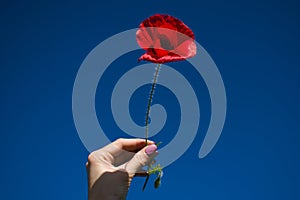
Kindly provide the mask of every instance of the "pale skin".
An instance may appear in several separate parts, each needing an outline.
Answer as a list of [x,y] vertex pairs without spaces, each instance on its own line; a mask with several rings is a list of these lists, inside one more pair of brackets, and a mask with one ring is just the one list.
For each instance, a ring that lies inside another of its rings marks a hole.
[[119,139],[100,149],[93,152],[88,156],[88,160],[86,164],[88,179],[88,200],[125,200],[132,180],[134,176],[139,175],[145,176],[148,174],[141,168],[152,162],[155,156],[157,155],[156,146],[153,141],[148,141],[147,146],[145,139]]

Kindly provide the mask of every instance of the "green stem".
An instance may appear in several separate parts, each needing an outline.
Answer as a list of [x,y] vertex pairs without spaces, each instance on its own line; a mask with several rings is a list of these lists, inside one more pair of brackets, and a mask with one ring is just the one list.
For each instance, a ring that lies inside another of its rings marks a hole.
[[152,101],[155,88],[157,81],[158,76],[161,64],[158,64],[156,68],[152,85],[149,98],[148,101],[148,103],[146,115],[146,146],[148,145],[148,141],[149,129],[149,118],[151,105]]

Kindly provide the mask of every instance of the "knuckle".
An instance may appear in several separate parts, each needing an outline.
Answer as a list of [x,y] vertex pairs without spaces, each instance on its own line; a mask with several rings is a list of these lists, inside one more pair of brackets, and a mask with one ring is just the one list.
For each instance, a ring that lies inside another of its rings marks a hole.
[[94,163],[96,160],[95,155],[94,157],[94,152],[93,152],[89,154],[87,160],[87,165]]

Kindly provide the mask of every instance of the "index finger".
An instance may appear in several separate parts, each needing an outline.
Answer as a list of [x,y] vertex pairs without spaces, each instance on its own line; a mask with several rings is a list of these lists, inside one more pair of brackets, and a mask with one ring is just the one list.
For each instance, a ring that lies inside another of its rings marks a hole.
[[[110,144],[104,147],[103,150],[105,150],[113,155],[116,155],[125,150],[125,151],[132,152],[136,153],[144,147],[146,146],[146,141],[145,139],[137,138],[131,139],[119,138]],[[148,145],[155,144],[153,141],[147,140]]]

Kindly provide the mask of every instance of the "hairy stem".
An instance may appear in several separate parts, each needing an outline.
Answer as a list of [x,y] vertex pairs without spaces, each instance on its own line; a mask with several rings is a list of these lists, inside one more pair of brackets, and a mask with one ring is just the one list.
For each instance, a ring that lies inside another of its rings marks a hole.
[[158,76],[161,64],[158,64],[156,68],[152,85],[149,98],[148,101],[146,116],[146,146],[148,145],[148,141],[149,129],[149,118],[151,105],[152,101],[155,88],[157,81]]

